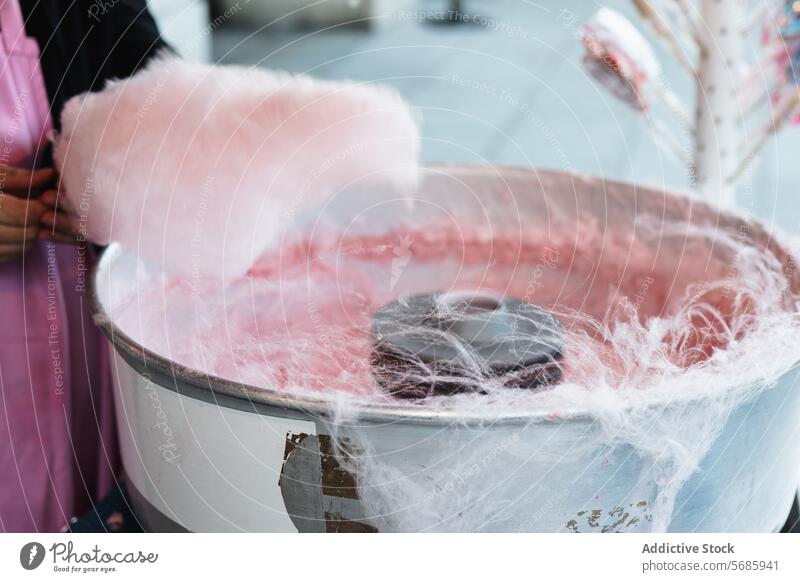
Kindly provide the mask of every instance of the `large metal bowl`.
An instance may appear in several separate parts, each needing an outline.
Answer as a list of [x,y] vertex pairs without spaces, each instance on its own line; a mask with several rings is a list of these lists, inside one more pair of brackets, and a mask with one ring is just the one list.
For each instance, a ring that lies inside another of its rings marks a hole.
[[[370,454],[399,475],[414,475],[416,483],[438,482],[427,501],[448,504],[454,496],[486,482],[485,472],[502,472],[502,488],[470,496],[459,509],[467,518],[458,529],[510,531],[648,531],[656,492],[641,485],[646,461],[629,445],[601,451],[579,446],[600,429],[589,410],[563,410],[557,419],[541,413],[507,413],[487,419],[479,412],[433,411],[409,404],[361,406],[356,422],[332,424],[329,403],[211,377],[168,360],[136,343],[108,317],[104,305],[114,281],[132,277],[135,261],[112,244],[101,259],[95,276],[93,308],[98,322],[114,347],[115,401],[124,468],[137,512],[147,528],[158,531],[373,531],[381,520],[367,513],[360,498],[371,493],[359,487],[357,470],[342,466],[336,448],[369,444]],[[677,492],[668,531],[747,532],[777,531],[786,519],[796,492],[800,462],[800,393],[794,368],[774,385],[737,404],[700,466]],[[605,225],[627,222],[644,213],[745,235],[749,245],[771,250],[785,264],[795,290],[800,289],[792,257],[766,228],[748,219],[663,191],[565,173],[509,168],[429,167],[421,189],[436,196],[460,198],[465,206],[512,193],[520,217],[591,212]],[[484,451],[478,461],[442,486],[443,461],[463,456],[466,451]],[[491,520],[468,521],[470,506],[479,503],[498,506]],[[437,522],[429,528],[454,529],[453,523]],[[667,415],[676,401],[657,403]],[[542,472],[542,459],[557,454]],[[424,508],[402,507],[410,515]]]

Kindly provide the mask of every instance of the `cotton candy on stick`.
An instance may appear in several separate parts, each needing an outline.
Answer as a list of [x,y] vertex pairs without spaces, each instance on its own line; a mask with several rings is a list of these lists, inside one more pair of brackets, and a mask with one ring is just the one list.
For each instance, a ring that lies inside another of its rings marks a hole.
[[[687,116],[682,110],[679,99],[672,93],[659,86],[657,82],[660,75],[660,66],[648,42],[624,16],[610,9],[603,8],[582,28],[581,38],[586,50],[583,61],[587,71],[616,97],[639,112],[649,115],[654,100],[659,100],[681,121],[685,121]],[[650,117],[653,127],[661,141],[680,162],[687,163],[686,156],[668,128],[656,118]]]
[[581,38],[586,50],[583,63],[588,72],[613,94],[627,104],[641,111],[645,111],[650,107],[649,84],[659,76],[659,65],[648,43],[631,23],[620,14],[604,7],[585,25],[582,31]]
[[[800,123],[800,117],[797,113],[798,78],[800,69],[800,2],[787,0],[767,22],[762,39],[762,44],[766,50],[772,49],[772,56],[777,77],[775,87],[772,92],[771,99],[774,111],[775,127],[767,130],[768,135],[774,132],[788,120],[792,125]],[[792,116],[787,119],[785,115]]]
[[89,240],[103,244],[114,240],[146,261],[163,265],[169,274],[230,279],[246,273],[253,261],[268,247],[278,241],[297,211],[318,204],[355,182],[393,191],[407,192],[416,182],[419,147],[419,129],[405,101],[392,89],[374,85],[321,81],[258,69],[192,64],[172,56],[157,60],[130,79],[111,83],[103,90],[69,100],[62,115],[62,129],[54,146],[68,205],[80,213]]
[[[798,72],[800,68],[800,3],[796,0],[786,0],[778,5],[770,7],[765,11],[761,38],[762,60],[751,67],[740,89],[741,96],[747,103],[745,110],[747,115],[757,113],[767,106],[767,117],[750,133],[743,140],[740,148],[742,152],[729,178],[732,183],[738,180],[756,157],[769,138],[786,126],[800,124],[800,89],[798,85]],[[764,90],[760,85],[767,85]]]
[[800,39],[800,3],[796,0],[785,0],[782,7],[778,10],[775,16],[775,23],[778,27],[781,35],[785,40],[794,39]]

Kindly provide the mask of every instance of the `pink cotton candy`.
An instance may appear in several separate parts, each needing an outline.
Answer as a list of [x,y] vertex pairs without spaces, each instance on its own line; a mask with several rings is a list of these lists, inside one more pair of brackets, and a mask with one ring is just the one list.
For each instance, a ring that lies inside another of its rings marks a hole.
[[196,279],[211,277],[227,280],[245,273],[254,260],[302,210],[347,189],[370,187],[372,191],[404,192],[416,182],[420,135],[414,118],[403,99],[392,89],[374,85],[322,81],[259,69],[192,64],[171,56],[157,60],[132,78],[111,83],[103,91],[74,98],[67,103],[62,116],[62,131],[55,143],[55,155],[69,204],[79,215],[87,238],[100,244],[115,241],[147,262],[163,265],[168,272]]

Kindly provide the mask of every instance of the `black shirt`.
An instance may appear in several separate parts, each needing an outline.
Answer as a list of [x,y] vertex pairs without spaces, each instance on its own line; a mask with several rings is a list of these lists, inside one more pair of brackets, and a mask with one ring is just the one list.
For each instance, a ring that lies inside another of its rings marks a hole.
[[51,103],[54,124],[58,127],[61,109],[68,99],[83,92],[102,89],[106,80],[130,76],[150,58],[166,46],[160,37],[156,24],[148,10],[146,0],[20,0],[27,33],[38,41],[41,52],[41,61],[45,82]]

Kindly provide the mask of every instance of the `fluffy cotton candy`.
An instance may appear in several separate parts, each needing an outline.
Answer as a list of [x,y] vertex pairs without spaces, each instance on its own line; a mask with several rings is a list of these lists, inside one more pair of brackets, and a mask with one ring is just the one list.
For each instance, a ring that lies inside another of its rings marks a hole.
[[79,213],[87,238],[101,244],[116,241],[148,262],[163,264],[168,272],[196,278],[221,277],[225,280],[244,274],[263,250],[276,240],[301,209],[317,204],[343,189],[370,187],[372,192],[402,190],[415,184],[420,135],[413,114],[396,91],[380,86],[318,80],[258,69],[193,64],[174,57],[164,57],[129,79],[110,83],[104,90],[71,99],[62,113],[62,130],[55,143],[55,158],[66,190],[67,204]]
[[649,109],[648,97],[646,93],[648,84],[654,82],[660,74],[660,67],[650,45],[633,24],[618,12],[603,7],[583,28],[581,32],[582,41],[587,51],[583,60],[588,72],[620,99],[642,111]]

